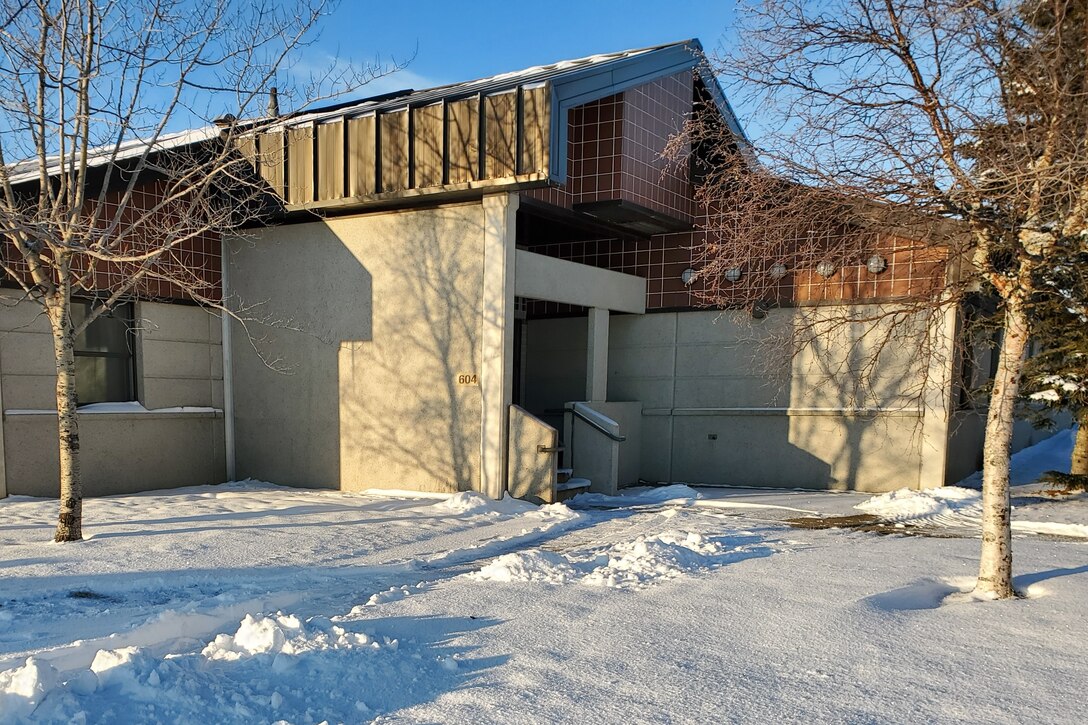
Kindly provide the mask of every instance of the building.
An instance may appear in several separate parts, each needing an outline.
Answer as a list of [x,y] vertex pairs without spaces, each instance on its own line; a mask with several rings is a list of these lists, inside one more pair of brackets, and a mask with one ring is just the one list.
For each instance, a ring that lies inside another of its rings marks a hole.
[[[940,333],[947,352],[922,369],[911,350],[890,351],[862,398],[847,378],[837,387],[805,371],[844,351],[840,340],[778,372],[787,385],[774,386],[747,329],[698,306],[687,273],[699,233],[690,169],[669,167],[659,154],[697,104],[715,106],[743,149],[745,136],[716,81],[701,70],[697,40],[568,61],[430,90],[403,92],[287,117],[281,126],[246,141],[242,148],[283,206],[280,222],[226,240],[208,274],[222,275],[223,299],[252,311],[248,330],[185,304],[136,301],[130,315],[153,323],[141,326],[131,352],[132,385],[120,389],[154,412],[98,412],[84,417],[87,490],[92,494],[251,477],[290,485],[360,489],[474,490],[548,500],[586,484],[601,492],[644,481],[870,490],[944,485],[976,469],[981,449],[981,417],[954,405],[956,314],[946,315]],[[6,493],[50,493],[48,340],[20,305],[0,311],[0,365]],[[939,270],[888,233],[885,240],[886,269],[867,277],[859,267],[825,279],[790,273],[794,304],[770,311],[761,325],[787,324],[811,304],[878,305]],[[901,401],[924,382],[924,395],[908,405]],[[1019,447],[1042,434],[1023,426]]]

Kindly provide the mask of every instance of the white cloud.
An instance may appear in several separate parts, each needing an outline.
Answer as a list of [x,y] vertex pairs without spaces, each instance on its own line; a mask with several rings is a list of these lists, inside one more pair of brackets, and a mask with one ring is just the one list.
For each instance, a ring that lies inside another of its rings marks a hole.
[[[327,53],[312,54],[295,62],[287,71],[290,81],[309,97],[329,98],[337,93],[344,99],[374,96],[405,89],[419,90],[444,85],[447,81],[426,76],[413,70],[410,66],[392,70],[396,64],[391,61],[371,60],[363,61],[337,57]],[[345,91],[344,86],[354,86]],[[366,79],[365,85],[357,85]]]

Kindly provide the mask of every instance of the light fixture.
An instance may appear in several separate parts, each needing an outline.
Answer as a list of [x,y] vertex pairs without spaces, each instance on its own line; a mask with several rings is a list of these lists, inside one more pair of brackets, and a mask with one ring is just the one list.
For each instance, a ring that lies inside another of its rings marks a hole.
[[781,279],[786,275],[787,271],[786,265],[782,263],[774,263],[769,269],[769,274],[772,279]]
[[733,267],[726,270],[724,274],[725,277],[729,282],[734,283],[740,280],[743,274],[741,268],[737,267]]
[[830,277],[835,273],[836,269],[835,265],[831,261],[823,260],[817,264],[816,269],[817,273],[826,278]]
[[880,273],[886,269],[887,265],[886,259],[878,254],[874,254],[867,260],[866,265],[869,272],[875,275]]
[[691,285],[695,281],[697,274],[695,270],[691,268],[688,268],[683,271],[681,275],[681,279],[684,285],[687,286]]

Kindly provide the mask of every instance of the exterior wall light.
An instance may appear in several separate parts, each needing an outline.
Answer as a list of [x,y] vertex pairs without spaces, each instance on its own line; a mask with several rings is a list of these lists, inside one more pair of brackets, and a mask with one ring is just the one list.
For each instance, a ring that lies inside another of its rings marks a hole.
[[696,280],[697,274],[695,270],[691,268],[687,268],[682,272],[681,277],[682,282],[686,286],[690,285]]
[[827,260],[825,260],[818,263],[816,268],[817,273],[823,277],[828,278],[835,274],[836,268],[834,264]]
[[742,270],[738,267],[734,267],[726,270],[724,276],[729,282],[734,283],[740,280],[743,274]]
[[772,279],[781,279],[786,275],[787,271],[786,265],[782,263],[774,263],[769,269],[769,274]]
[[880,273],[886,269],[887,265],[886,259],[879,255],[874,255],[867,260],[866,265],[869,272],[875,275]]

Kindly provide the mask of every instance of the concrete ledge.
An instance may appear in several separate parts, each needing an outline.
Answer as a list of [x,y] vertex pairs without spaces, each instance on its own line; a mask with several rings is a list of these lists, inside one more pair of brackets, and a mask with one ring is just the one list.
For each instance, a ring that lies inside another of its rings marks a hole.
[[616,311],[641,314],[645,312],[646,280],[634,275],[625,274],[534,253],[518,249],[515,256],[515,296]]
[[893,409],[871,408],[860,409],[828,408],[741,408],[648,408],[643,410],[643,415],[654,416],[785,416],[793,417],[808,416],[843,417],[890,417],[919,418],[923,416],[923,411],[919,409]]
[[[145,413],[133,412],[123,412],[89,411],[85,413],[79,413],[79,417],[90,416],[108,418],[112,420],[147,420],[184,418],[205,419],[220,419],[224,417],[223,410],[215,411],[153,411]],[[32,418],[37,417],[56,417],[56,411],[36,410],[8,410],[3,413],[4,417]]]

